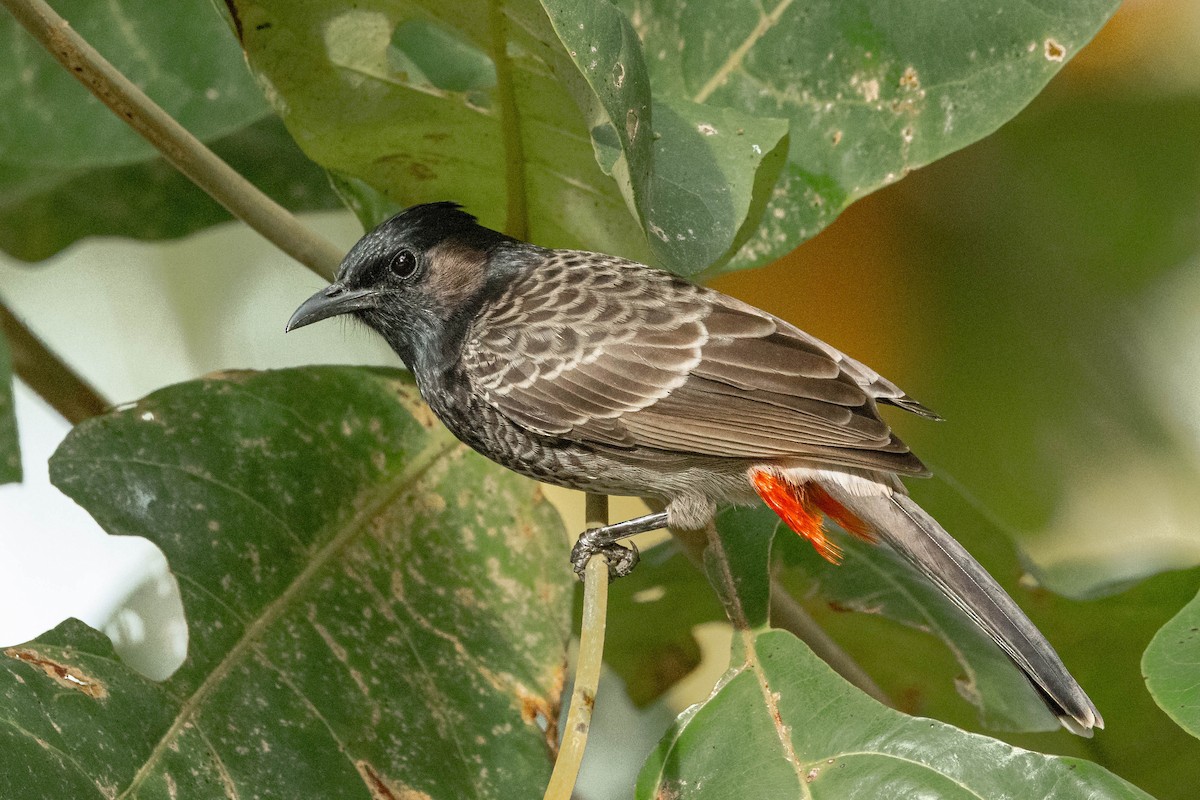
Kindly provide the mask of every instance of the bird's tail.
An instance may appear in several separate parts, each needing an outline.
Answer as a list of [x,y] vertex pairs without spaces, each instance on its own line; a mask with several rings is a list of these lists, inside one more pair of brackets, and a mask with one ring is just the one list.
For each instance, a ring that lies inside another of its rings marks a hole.
[[[879,492],[863,492],[863,488],[832,480],[806,483],[809,513],[820,510],[855,534],[865,538],[878,537],[909,561],[977,624],[1007,653],[1067,729],[1079,735],[1090,736],[1093,728],[1103,728],[1103,720],[1095,706],[1068,671],[1051,645],[987,571],[925,511],[906,495],[877,485]],[[763,494],[769,505],[790,524],[789,516]]]

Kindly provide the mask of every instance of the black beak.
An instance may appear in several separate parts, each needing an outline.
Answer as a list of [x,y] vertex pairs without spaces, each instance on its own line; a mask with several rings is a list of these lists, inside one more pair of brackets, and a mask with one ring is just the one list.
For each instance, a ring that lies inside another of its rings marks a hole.
[[331,317],[374,306],[377,295],[374,289],[347,290],[342,284],[335,282],[303,302],[291,317],[285,328],[285,332]]

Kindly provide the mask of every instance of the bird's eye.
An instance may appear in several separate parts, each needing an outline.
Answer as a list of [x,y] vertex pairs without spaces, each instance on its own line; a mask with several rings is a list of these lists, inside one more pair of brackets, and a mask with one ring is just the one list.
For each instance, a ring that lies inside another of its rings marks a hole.
[[413,252],[407,249],[402,249],[393,255],[389,263],[388,267],[392,274],[398,278],[402,279],[406,279],[412,276],[416,270],[417,266],[417,260]]

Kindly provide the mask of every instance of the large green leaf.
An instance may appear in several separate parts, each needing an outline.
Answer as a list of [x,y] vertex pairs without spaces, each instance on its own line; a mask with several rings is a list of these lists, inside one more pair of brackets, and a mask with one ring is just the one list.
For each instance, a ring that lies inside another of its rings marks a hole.
[[[284,2],[241,2],[228,4],[251,66],[298,143],[314,161],[341,175],[359,179],[400,205],[429,200],[458,199],[494,228],[505,226],[509,189],[532,210],[524,227],[535,240],[548,244],[576,244],[586,241],[618,251],[642,239],[614,184],[597,168],[584,122],[569,93],[541,56],[547,45],[536,33],[549,37],[547,20],[533,16],[534,33],[505,16],[503,31],[495,28],[501,21],[483,3],[439,4],[429,8],[385,0],[357,3],[332,1],[300,5]],[[485,58],[512,80],[510,96],[500,96],[495,84],[454,89],[464,61],[476,63]],[[422,54],[409,54],[404,45],[423,34],[457,42],[435,71]],[[504,57],[496,62],[493,36]],[[511,118],[513,107],[523,112],[518,121]],[[634,245],[635,255],[646,256],[649,252]],[[520,212],[511,224],[521,227]]]
[[586,246],[655,261],[685,275],[699,275],[740,250],[732,266],[762,264],[817,232],[854,199],[986,134],[1016,113],[1093,34],[1116,6],[1114,0],[1060,0],[1035,7],[1016,3],[952,12],[926,5],[783,1],[767,11],[757,4],[629,2],[625,14],[608,3],[556,1],[438,6],[426,2],[329,0],[298,9],[268,1],[230,4],[243,45],[277,108],[307,153],[328,168],[362,180],[400,204],[450,198],[468,201],[484,221],[552,246]]
[[22,477],[21,461],[13,396],[11,361],[5,337],[0,331],[0,483],[4,483],[20,481]]
[[790,634],[781,631],[742,634],[745,657],[732,666],[711,698],[682,715],[644,767],[638,781],[637,798],[661,798],[800,797],[874,800],[887,797],[960,798],[1046,798],[1092,800],[1103,798],[1150,798],[1146,793],[1090,762],[1031,752],[929,720],[907,716],[881,705],[846,683]]
[[[85,236],[123,236],[152,240],[177,237],[232,219],[227,211],[160,157],[125,165],[75,169],[58,169],[41,164],[22,175],[0,163],[0,176],[8,176],[7,185],[0,187],[0,248],[20,259],[34,261],[46,258]],[[271,116],[209,143],[213,150],[260,189],[294,212],[342,207],[323,172],[302,154],[277,118]]]
[[832,221],[850,202],[986,135],[1016,114],[1094,34],[1119,4],[1116,0],[1009,0],[948,6],[914,0],[880,3],[869,0],[817,0],[680,4],[666,0],[622,0],[643,42],[656,95],[669,95],[762,117],[785,117],[791,121],[787,163],[756,233],[729,268],[757,265],[782,255]]
[[[585,246],[661,263],[683,273],[695,273],[733,251],[756,197],[769,189],[782,161],[775,154],[787,130],[785,121],[693,105],[682,98],[652,98],[639,43],[627,19],[609,3],[579,2],[486,4],[332,0],[303,7],[268,0],[233,4],[247,57],[299,143],[313,159],[335,172],[362,180],[399,204],[442,199],[461,199],[490,226],[509,230],[550,246]],[[448,43],[439,58],[417,44],[425,37]]]
[[1173,618],[1154,636],[1142,659],[1142,669],[1151,694],[1166,713],[1182,727],[1194,736],[1200,737],[1200,631],[1200,594]]
[[930,720],[910,717],[881,705],[841,679],[790,633],[767,630],[765,617],[771,538],[742,526],[730,526],[711,541],[705,555],[706,570],[735,628],[731,668],[708,699],[683,713],[644,766],[637,785],[638,798],[724,798],[732,796],[862,798],[895,797],[963,797],[1148,798],[1146,794],[1095,764],[1028,752]]
[[148,535],[164,549],[177,576],[191,625],[191,652],[181,671],[160,686],[150,684],[114,661],[107,645],[70,627],[41,642],[8,650],[0,671],[7,743],[0,755],[0,795],[7,797],[211,797],[528,797],[540,792],[551,766],[547,739],[555,732],[568,626],[571,579],[560,525],[533,485],[470,453],[436,423],[401,373],[348,368],[311,368],[270,373],[225,375],[169,388],[76,428],[51,461],[52,478],[112,533]]

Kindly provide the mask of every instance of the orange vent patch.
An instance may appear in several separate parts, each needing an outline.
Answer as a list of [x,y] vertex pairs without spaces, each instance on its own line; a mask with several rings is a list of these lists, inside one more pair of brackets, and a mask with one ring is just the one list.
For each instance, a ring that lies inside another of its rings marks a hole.
[[835,564],[841,563],[842,549],[825,533],[822,516],[828,516],[845,530],[859,538],[872,543],[877,542],[877,537],[868,525],[831,497],[819,484],[811,481],[795,485],[772,471],[755,470],[749,475],[755,490],[768,506],[795,532],[808,540],[822,557]]

